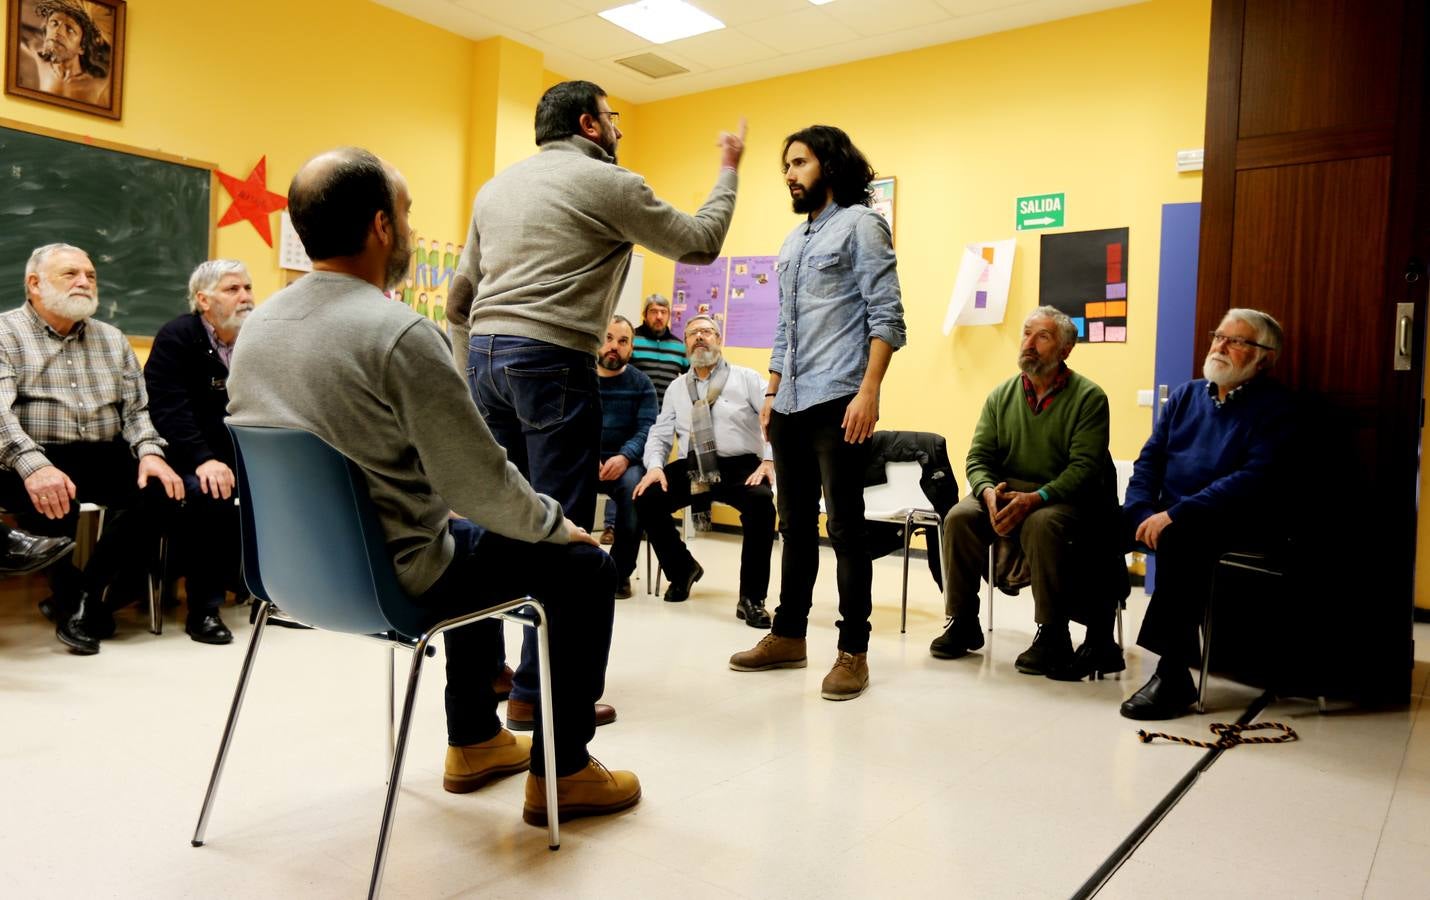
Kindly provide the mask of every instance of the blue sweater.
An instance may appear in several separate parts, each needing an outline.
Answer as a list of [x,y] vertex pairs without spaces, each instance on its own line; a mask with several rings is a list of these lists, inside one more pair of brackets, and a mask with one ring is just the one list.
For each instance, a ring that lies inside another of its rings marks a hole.
[[602,461],[619,454],[624,456],[633,464],[640,463],[650,427],[658,417],[655,390],[649,377],[632,365],[628,365],[619,375],[598,378],[602,407],[602,433],[600,455]]
[[1276,488],[1276,466],[1291,424],[1292,396],[1284,386],[1264,375],[1240,387],[1218,408],[1203,378],[1181,385],[1172,393],[1155,428],[1136,461],[1124,504],[1125,521],[1133,528],[1158,511],[1167,511],[1174,522],[1207,523],[1223,517],[1235,517],[1227,527],[1243,527]]

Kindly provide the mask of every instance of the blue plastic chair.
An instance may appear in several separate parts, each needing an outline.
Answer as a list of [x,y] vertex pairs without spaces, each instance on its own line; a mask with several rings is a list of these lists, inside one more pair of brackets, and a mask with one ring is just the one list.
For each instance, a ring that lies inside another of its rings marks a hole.
[[[389,644],[388,712],[390,772],[368,897],[379,896],[422,663],[436,652],[431,640],[447,630],[494,617],[536,627],[538,637],[541,722],[547,772],[555,772],[547,619],[542,603],[528,596],[435,623],[400,588],[385,545],[384,535],[360,468],[312,433],[293,429],[228,425],[237,449],[237,476],[241,508],[243,564],[246,584],[260,606],[192,843],[202,847],[210,814],[263,632],[275,603],[289,616],[316,628],[377,638]],[[413,651],[400,725],[393,735],[395,649],[399,646]],[[550,849],[559,848],[556,778],[546,778]]]

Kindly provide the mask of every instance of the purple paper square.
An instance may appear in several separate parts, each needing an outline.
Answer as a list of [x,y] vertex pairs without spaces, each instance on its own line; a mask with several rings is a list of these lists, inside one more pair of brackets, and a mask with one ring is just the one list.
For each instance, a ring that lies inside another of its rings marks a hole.
[[974,308],[979,309],[985,309],[987,306],[988,292],[984,291],[977,291],[975,294],[975,299]]
[[1127,295],[1127,286],[1125,282],[1107,284],[1106,289],[1106,300],[1119,300],[1126,299]]

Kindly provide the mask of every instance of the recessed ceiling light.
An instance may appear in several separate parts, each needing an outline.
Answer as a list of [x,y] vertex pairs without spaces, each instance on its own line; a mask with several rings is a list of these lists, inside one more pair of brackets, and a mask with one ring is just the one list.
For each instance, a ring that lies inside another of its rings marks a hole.
[[717,19],[681,0],[640,0],[640,1],[600,12],[600,17],[653,43],[660,44],[724,28],[724,23]]
[[808,1],[814,5],[824,5],[834,1],[832,0],[810,0]]

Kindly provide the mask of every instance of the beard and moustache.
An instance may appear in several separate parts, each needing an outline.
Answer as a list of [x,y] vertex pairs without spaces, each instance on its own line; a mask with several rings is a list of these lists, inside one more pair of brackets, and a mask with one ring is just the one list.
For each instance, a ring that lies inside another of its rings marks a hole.
[[1061,359],[1044,360],[1034,352],[1020,353],[1018,364],[1021,371],[1031,377],[1044,378],[1056,371]]
[[698,346],[689,352],[689,358],[692,365],[702,368],[707,368],[716,365],[720,359],[720,352],[712,348],[705,346]]
[[48,312],[67,320],[77,322],[90,317],[98,310],[98,287],[93,288],[88,295],[67,292],[42,282],[38,289],[41,303]]
[[609,371],[618,371],[626,365],[626,360],[621,359],[617,352],[612,351],[600,357],[598,361],[599,366]]
[[[806,189],[801,185],[791,186],[791,193],[793,212],[800,214],[810,214],[821,208],[825,203],[827,192],[826,182],[823,175]],[[795,186],[800,188],[800,193],[796,194],[794,190]]]
[[404,235],[394,244],[393,251],[387,262],[386,273],[385,290],[393,290],[403,283],[406,277],[412,253],[410,235]]
[[1255,358],[1240,366],[1235,365],[1225,353],[1210,352],[1204,361],[1203,374],[1207,380],[1221,388],[1231,387],[1248,381],[1257,373],[1261,358]]

